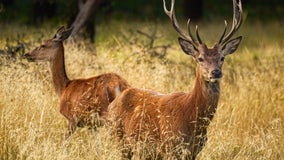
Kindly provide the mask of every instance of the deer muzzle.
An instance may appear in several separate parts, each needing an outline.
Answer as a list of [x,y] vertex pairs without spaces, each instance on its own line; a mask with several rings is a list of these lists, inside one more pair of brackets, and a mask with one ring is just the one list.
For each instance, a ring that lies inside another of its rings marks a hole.
[[218,69],[214,69],[216,70],[211,71],[210,81],[213,82],[219,81],[222,77],[222,71]]

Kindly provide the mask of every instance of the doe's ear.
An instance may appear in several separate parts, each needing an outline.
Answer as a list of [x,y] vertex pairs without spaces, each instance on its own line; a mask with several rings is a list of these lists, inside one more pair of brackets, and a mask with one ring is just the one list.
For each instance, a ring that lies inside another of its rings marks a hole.
[[185,53],[194,57],[195,57],[196,51],[197,51],[193,44],[189,41],[186,40],[180,37],[178,39],[180,45],[182,49]]
[[236,38],[229,41],[223,46],[222,51],[225,56],[229,54],[230,54],[234,53],[237,49],[242,39],[242,36],[240,36]]
[[63,26],[59,28],[56,33],[54,37],[53,36],[53,40],[58,41],[63,41],[67,39],[71,34],[73,29],[73,27],[67,29],[66,30],[64,26]]

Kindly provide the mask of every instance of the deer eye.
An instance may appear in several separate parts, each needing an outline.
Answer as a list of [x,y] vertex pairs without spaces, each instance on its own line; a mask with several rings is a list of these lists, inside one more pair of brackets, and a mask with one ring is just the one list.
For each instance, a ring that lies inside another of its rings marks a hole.
[[203,62],[205,60],[202,58],[198,58],[199,63],[200,62]]
[[222,57],[221,60],[221,62],[224,62],[224,59],[226,58]]
[[47,46],[43,44],[39,47],[41,48],[45,48]]

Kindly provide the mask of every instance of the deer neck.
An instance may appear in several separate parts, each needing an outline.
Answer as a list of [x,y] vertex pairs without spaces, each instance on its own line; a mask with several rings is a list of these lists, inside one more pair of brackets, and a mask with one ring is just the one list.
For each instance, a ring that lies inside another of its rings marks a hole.
[[220,93],[220,82],[214,82],[214,83],[206,81],[202,76],[199,67],[197,67],[196,78],[196,80],[194,88],[191,94],[191,96],[195,102],[194,102],[197,115],[197,122],[200,119],[204,119],[209,120],[206,124],[210,122],[212,119],[216,111]]
[[51,62],[50,64],[52,75],[53,82],[54,84],[55,90],[58,96],[60,97],[64,89],[65,89],[69,82],[70,81],[66,73],[65,68],[64,53],[64,49],[63,44],[60,44],[60,45],[56,51],[57,53],[55,57]]

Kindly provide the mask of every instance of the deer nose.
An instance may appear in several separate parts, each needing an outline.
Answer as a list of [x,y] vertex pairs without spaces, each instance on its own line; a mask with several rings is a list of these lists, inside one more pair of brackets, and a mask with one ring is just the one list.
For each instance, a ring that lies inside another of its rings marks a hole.
[[217,69],[216,69],[211,72],[211,73],[214,78],[221,78],[222,77],[222,73],[221,70]]

